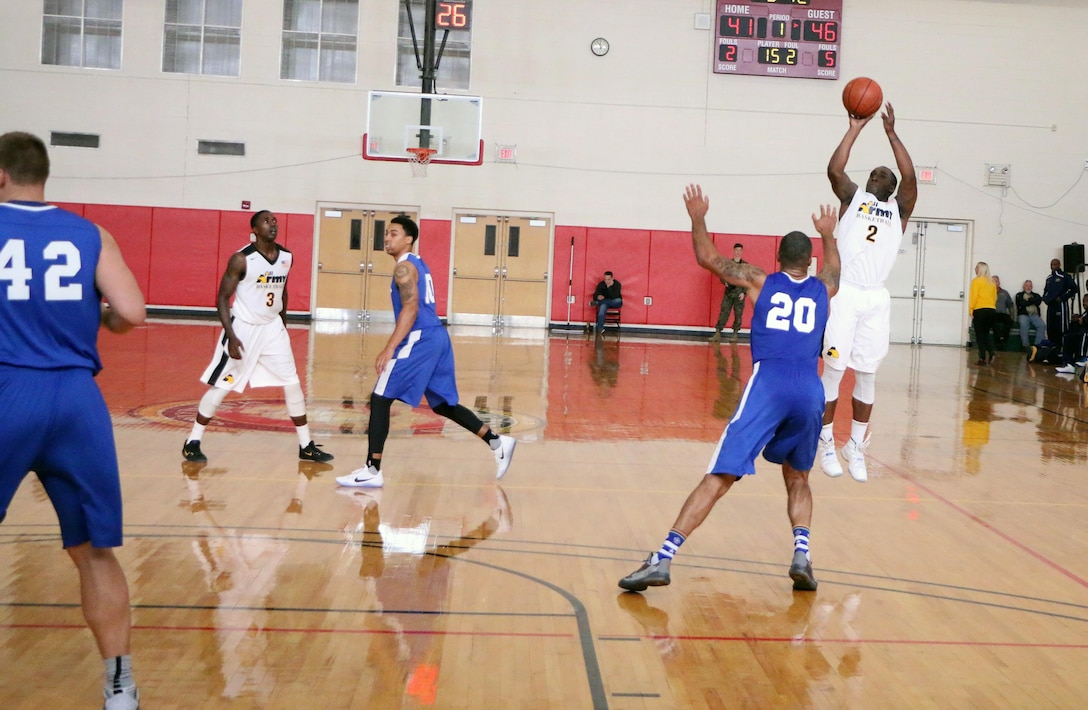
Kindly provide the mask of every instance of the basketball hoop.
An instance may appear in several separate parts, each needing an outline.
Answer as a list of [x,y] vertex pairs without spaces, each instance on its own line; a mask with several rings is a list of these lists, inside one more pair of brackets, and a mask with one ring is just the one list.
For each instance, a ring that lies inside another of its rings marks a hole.
[[437,151],[436,149],[420,147],[412,147],[407,149],[408,154],[408,160],[412,169],[413,177],[426,177],[427,173],[427,168]]

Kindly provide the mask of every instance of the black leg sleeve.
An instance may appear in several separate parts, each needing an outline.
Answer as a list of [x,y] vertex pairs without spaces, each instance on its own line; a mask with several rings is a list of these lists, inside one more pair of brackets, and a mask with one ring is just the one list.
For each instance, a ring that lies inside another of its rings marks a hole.
[[444,403],[432,408],[436,413],[453,421],[474,434],[478,434],[485,424],[470,410],[460,404],[453,406]]
[[389,431],[390,425],[390,415],[392,399],[372,394],[370,398],[370,413],[368,429],[368,462],[372,460],[374,454],[382,454]]

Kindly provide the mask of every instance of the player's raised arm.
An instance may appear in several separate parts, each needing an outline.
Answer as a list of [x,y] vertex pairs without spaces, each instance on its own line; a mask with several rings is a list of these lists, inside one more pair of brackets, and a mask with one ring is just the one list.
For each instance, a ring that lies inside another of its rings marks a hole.
[[685,189],[684,200],[692,225],[693,246],[697,263],[727,283],[744,288],[755,298],[767,275],[759,268],[747,263],[737,263],[721,254],[714,245],[707,232],[705,218],[709,208],[709,199],[703,194],[700,185],[692,184]]
[[846,167],[852,147],[863,127],[871,120],[872,116],[861,118],[849,116],[849,126],[846,133],[833,153],[829,161],[827,172],[833,191],[840,201],[843,209],[847,207],[852,199],[858,187],[848,176],[846,172]]
[[835,211],[832,205],[820,205],[819,214],[813,214],[812,218],[815,229],[821,236],[823,248],[824,263],[818,275],[819,279],[826,285],[829,297],[833,297],[837,293],[840,279],[841,262],[834,233],[837,220],[835,215]]
[[917,179],[912,160],[907,150],[895,131],[895,116],[893,106],[888,102],[885,107],[885,111],[881,115],[884,125],[885,131],[891,146],[901,178],[896,196],[896,201],[899,207],[903,230],[906,231],[909,219],[915,207],[917,196]]

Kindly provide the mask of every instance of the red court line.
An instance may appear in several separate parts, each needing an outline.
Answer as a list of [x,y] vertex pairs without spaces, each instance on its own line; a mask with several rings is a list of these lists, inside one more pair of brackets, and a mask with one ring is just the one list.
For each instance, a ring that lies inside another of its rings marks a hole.
[[945,504],[977,524],[1039,561],[1072,580],[1082,587],[1088,588],[1088,582],[1045,556],[996,528],[992,525],[921,483],[911,476],[899,471],[894,467],[885,465],[888,469],[925,492],[935,499]]
[[[256,631],[267,633],[351,634],[388,635],[420,635],[523,638],[575,638],[573,633],[529,633],[503,632],[403,630],[399,631],[384,629],[371,630],[361,629],[328,629],[273,627],[263,627]],[[132,631],[153,630],[157,631],[236,632],[251,632],[254,627],[182,626],[152,625],[132,625]],[[65,630],[86,630],[85,624],[15,624],[0,624],[0,629]]]

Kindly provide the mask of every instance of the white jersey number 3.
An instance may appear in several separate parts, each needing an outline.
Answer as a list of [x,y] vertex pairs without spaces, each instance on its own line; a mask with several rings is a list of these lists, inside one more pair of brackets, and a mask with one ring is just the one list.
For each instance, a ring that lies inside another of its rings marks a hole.
[[[80,271],[81,265],[80,253],[75,245],[66,241],[55,241],[47,244],[43,251],[43,256],[46,260],[56,262],[47,268],[44,275],[45,293],[45,301],[76,301],[82,299],[82,285],[77,283],[63,284],[61,279],[73,277]],[[23,240],[15,239],[8,241],[0,252],[0,282],[8,281],[6,294],[8,299],[14,301],[22,301],[29,300],[31,295],[29,284],[33,276],[32,270],[26,266],[25,245]]]
[[813,299],[806,297],[801,298],[794,302],[787,293],[778,292],[771,296],[770,302],[775,306],[768,311],[766,327],[770,329],[788,331],[792,328],[797,331],[804,333],[810,333],[814,330],[816,321],[816,304]]

